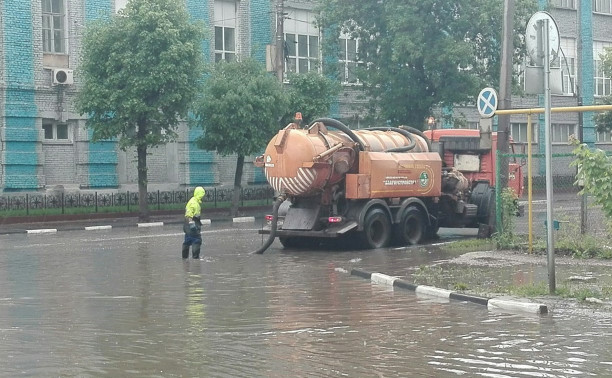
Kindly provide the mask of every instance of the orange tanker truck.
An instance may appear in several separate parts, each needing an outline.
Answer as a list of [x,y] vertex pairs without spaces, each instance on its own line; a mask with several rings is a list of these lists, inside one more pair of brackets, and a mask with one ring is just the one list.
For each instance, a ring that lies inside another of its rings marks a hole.
[[[479,227],[483,233],[490,234],[495,208],[495,155],[491,152],[495,147],[496,137],[495,133],[481,136],[480,130],[442,129],[423,132],[410,127],[381,127],[353,130],[335,119],[320,118],[304,129],[294,122],[278,132],[270,141],[263,155],[256,158],[255,165],[264,168],[266,178],[277,194],[272,215],[268,216],[270,227],[259,231],[269,235],[268,240],[254,253],[263,253],[277,236],[284,247],[296,247],[310,245],[329,238],[358,241],[358,245],[367,248],[381,248],[393,243],[400,245],[416,244],[436,235],[440,227]],[[512,162],[509,166],[509,184],[520,196],[523,186],[523,177],[520,165]]]

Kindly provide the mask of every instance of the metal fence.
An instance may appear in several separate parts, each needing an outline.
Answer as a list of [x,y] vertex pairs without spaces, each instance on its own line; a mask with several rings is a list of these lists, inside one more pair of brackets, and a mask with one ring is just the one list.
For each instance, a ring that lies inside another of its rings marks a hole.
[[[576,159],[572,153],[551,154],[554,161],[552,176],[553,180],[552,202],[553,226],[555,233],[555,238],[577,238],[587,235],[598,237],[610,236],[609,220],[604,214],[600,205],[596,205],[592,197],[587,194],[583,195],[578,194],[581,188],[575,184],[576,180],[576,167],[569,165]],[[532,232],[534,236],[546,238],[547,222],[547,203],[545,171],[545,154],[532,154],[532,199],[531,203],[532,217]],[[529,235],[529,223],[528,212],[530,204],[528,198],[527,154],[498,154],[498,156],[507,157],[511,161],[515,160],[523,165],[523,173],[525,177],[523,196],[518,200],[524,207],[524,215],[515,219],[515,233],[522,235]],[[498,205],[502,202],[499,194],[496,199]],[[498,183],[500,170],[498,169]]]
[[[6,194],[0,196],[0,216],[8,212],[15,212],[27,215],[34,211],[39,212],[48,210],[63,214],[74,209],[85,210],[85,212],[96,213],[115,208],[119,208],[128,212],[133,211],[138,211],[139,199],[139,192],[96,192],[88,192],[43,194],[35,193]],[[184,205],[191,197],[194,191],[186,189],[175,191],[156,191],[147,193],[147,201],[151,209],[161,210],[175,205]],[[268,186],[254,186],[241,188],[239,199],[241,206],[260,205],[267,205],[273,203],[274,190]],[[225,204],[231,203],[234,193],[234,187],[230,188],[205,188],[206,192],[203,202],[205,207],[215,208]]]

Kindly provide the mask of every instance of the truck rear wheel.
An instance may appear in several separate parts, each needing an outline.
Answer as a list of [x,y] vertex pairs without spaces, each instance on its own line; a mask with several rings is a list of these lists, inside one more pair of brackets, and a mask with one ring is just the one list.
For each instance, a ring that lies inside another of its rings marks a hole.
[[389,244],[391,237],[391,223],[386,212],[379,208],[368,210],[364,223],[364,229],[361,234],[361,238],[364,245],[371,249],[381,248],[385,247]]
[[403,214],[401,221],[397,226],[397,234],[398,240],[401,245],[414,245],[420,243],[423,239],[426,233],[427,227],[425,223],[425,216],[419,208],[415,206],[409,206]]

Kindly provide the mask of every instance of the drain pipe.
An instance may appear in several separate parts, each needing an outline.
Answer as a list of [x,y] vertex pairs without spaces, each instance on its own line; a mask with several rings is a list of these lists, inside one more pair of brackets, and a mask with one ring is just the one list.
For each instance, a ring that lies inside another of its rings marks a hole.
[[277,197],[273,207],[272,215],[271,228],[270,233],[267,241],[258,249],[249,254],[262,254],[270,247],[274,240],[276,235],[278,216],[278,210],[280,206],[286,199],[286,194],[281,194]]

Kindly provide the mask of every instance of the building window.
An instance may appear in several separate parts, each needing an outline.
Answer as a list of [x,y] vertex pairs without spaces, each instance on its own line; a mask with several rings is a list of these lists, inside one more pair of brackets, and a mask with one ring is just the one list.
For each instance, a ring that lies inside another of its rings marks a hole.
[[304,73],[314,70],[319,70],[320,66],[319,35],[319,31],[315,24],[315,13],[304,10],[288,10],[288,17],[284,24],[285,36],[285,72]]
[[69,134],[69,126],[65,123],[61,123],[53,121],[47,121],[43,121],[42,128],[44,133],[44,137],[45,141],[70,141]]
[[593,0],[593,9],[595,12],[611,14],[612,12],[612,0]]
[[345,84],[349,84],[358,83],[359,81],[356,74],[357,68],[364,63],[358,59],[359,40],[347,38],[345,37],[340,37],[340,45],[339,66],[341,81]]
[[466,128],[469,129],[476,129],[476,130],[480,129],[480,123],[477,121],[468,121],[466,125]]
[[575,94],[576,76],[576,58],[577,54],[576,47],[576,40],[572,38],[561,38],[560,43],[561,51],[559,55],[560,65],[562,76],[562,86],[563,94],[570,95]]
[[595,96],[607,96],[611,94],[612,85],[612,81],[608,76],[607,78],[603,70],[603,62],[600,60],[595,60],[594,64],[595,64]]
[[319,42],[319,37],[297,34],[289,34],[285,34],[287,72],[300,73],[304,73],[318,69]]
[[48,53],[65,53],[65,17],[64,0],[42,0],[42,22],[43,44],[43,52]]
[[612,143],[612,132],[608,131],[604,131],[602,132],[598,132],[597,135],[597,143]]
[[572,124],[552,123],[551,126],[551,143],[565,143],[569,142],[571,134],[572,135],[576,136],[575,132],[576,124]]
[[563,8],[576,9],[575,0],[555,0],[554,3],[554,5],[560,8]]
[[236,60],[236,21],[237,15],[235,2],[219,1],[215,1],[215,62],[225,61],[230,62]]
[[[511,123],[511,129],[510,135],[514,143],[528,143],[527,123]],[[538,142],[536,137],[537,135],[536,129],[537,131],[537,123],[532,122],[531,127],[532,128],[531,133],[531,142],[534,143]]]

